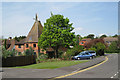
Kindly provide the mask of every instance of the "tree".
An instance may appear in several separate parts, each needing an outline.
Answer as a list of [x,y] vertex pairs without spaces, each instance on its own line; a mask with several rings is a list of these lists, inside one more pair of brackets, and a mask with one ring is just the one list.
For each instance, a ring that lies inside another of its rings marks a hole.
[[18,41],[18,42],[23,39],[27,37],[25,36],[18,36],[20,37],[15,36],[14,39]]
[[38,46],[43,49],[45,49],[49,47],[53,48],[55,53],[54,56],[55,54],[55,58],[58,57],[58,50],[60,46],[65,47],[70,47],[68,46],[73,45],[75,41],[75,37],[74,32],[70,32],[75,28],[72,27],[72,23],[69,23],[69,19],[68,18],[64,18],[64,16],[62,15],[54,15],[52,13],[50,18],[46,20],[46,23],[44,23],[44,27],[41,35],[38,42]]
[[97,55],[101,55],[100,56],[104,55],[104,51],[106,47],[103,43],[100,42],[98,43],[94,46],[92,47],[96,48],[96,51]]
[[116,34],[113,36],[111,37],[118,37],[118,35]]
[[105,35],[106,34],[102,35],[101,34],[100,38],[108,37]]
[[79,42],[81,38],[81,36],[80,35],[76,35],[75,37],[76,41],[75,40],[76,45],[80,43]]
[[90,34],[86,37],[89,38],[94,39],[94,34]]
[[115,41],[111,43],[106,52],[113,53],[118,53],[119,52],[118,45],[118,41]]

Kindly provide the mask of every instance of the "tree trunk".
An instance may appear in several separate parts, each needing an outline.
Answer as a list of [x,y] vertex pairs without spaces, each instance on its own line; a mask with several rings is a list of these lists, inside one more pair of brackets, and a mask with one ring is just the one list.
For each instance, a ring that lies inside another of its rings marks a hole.
[[55,58],[58,58],[58,49],[53,50],[55,51]]

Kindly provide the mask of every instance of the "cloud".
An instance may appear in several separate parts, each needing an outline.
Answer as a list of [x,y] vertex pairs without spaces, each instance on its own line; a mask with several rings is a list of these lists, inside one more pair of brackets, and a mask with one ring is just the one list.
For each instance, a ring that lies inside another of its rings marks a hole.
[[74,34],[79,34],[82,29],[83,31],[83,28],[81,27],[76,27],[78,28],[75,27],[73,31],[74,32],[76,33]]

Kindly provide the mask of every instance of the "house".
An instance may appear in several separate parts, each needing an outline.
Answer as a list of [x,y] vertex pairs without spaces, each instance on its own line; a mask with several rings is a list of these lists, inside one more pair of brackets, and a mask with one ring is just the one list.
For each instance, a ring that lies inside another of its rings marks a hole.
[[86,39],[82,39],[79,43],[79,45],[82,45],[83,46],[87,43],[91,41],[91,39],[89,38],[84,38]]
[[[34,54],[38,56],[40,52],[41,53],[45,53],[44,54],[48,53],[48,57],[49,56],[52,58],[54,54],[54,50],[50,47],[49,47],[45,50],[39,48],[38,46],[38,42],[39,38],[42,33],[43,27],[41,23],[38,19],[37,13],[36,16],[35,21],[31,29],[26,38],[23,39],[19,41],[19,42],[14,39],[10,39],[10,41],[8,38],[7,43],[8,46],[10,46],[6,49],[9,50],[15,49],[18,53],[19,54],[23,54],[25,50],[26,51],[28,49],[30,49],[30,47],[34,50]],[[66,51],[67,49],[68,48],[60,47],[59,50]]]
[[25,53],[24,52],[25,50],[30,49],[30,47],[34,50],[34,54],[36,54],[38,56],[39,53],[43,53],[46,54],[46,51],[44,51],[38,47],[38,40],[40,36],[42,33],[42,31],[43,27],[41,23],[38,19],[37,13],[36,16],[35,21],[31,29],[26,38],[25,38],[20,41],[19,42],[14,39],[13,40],[10,36],[9,40],[8,38],[6,42],[7,50],[10,50],[15,49],[18,53],[19,54]]
[[118,41],[118,37],[106,37],[102,39],[104,40],[104,41],[109,47],[110,45],[113,41]]

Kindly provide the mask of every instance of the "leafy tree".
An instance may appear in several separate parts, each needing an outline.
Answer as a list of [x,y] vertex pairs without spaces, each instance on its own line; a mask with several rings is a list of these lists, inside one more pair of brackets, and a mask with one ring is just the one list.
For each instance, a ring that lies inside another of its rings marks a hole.
[[76,45],[80,43],[79,42],[81,38],[81,36],[79,35],[77,35],[75,36],[76,42],[75,41]]
[[86,37],[89,38],[94,39],[95,34],[94,36],[94,34],[90,34]]
[[101,35],[100,38],[103,38],[108,36],[104,34],[105,35]]
[[116,34],[113,36],[111,37],[118,37],[118,35]]
[[92,47],[96,48],[96,52],[98,56],[99,54],[100,56],[104,55],[104,51],[106,48],[106,46],[102,43],[100,42],[98,43]]
[[22,40],[23,39],[27,37],[25,36],[18,36],[20,37],[15,36],[14,39],[18,41]]
[[75,28],[72,27],[72,23],[69,23],[69,19],[68,18],[64,18],[64,16],[62,15],[57,14],[59,15],[53,15],[51,12],[51,17],[45,21],[47,22],[43,24],[45,25],[44,26],[43,31],[40,38],[39,37],[38,45],[39,47],[45,49],[50,46],[51,47],[54,49],[55,53],[55,58],[58,57],[58,50],[60,46],[65,47],[69,47],[70,45],[74,45],[75,39],[75,37],[74,32],[70,32]]
[[112,42],[106,51],[106,52],[111,53],[118,53],[119,51],[118,47],[118,43],[119,42],[116,41]]

